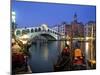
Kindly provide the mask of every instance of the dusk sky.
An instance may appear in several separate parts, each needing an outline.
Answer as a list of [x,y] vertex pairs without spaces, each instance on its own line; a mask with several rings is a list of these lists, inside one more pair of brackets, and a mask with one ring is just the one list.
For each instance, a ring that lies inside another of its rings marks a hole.
[[96,21],[96,7],[94,6],[79,5],[65,4],[48,3],[44,3],[32,2],[22,2],[16,1],[18,2],[13,1],[15,2],[12,2],[12,11],[15,11],[16,13],[16,22],[18,25],[18,27],[27,27],[38,26],[42,24],[47,24],[47,25],[52,27],[53,26],[57,24],[61,24],[64,21],[70,24],[73,20],[73,17],[76,12],[77,16],[79,22],[83,22],[84,24],[88,22],[89,21]]

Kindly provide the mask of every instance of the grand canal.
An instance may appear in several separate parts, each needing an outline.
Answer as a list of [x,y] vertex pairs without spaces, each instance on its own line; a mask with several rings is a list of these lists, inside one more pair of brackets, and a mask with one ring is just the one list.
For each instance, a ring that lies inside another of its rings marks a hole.
[[[49,72],[53,72],[54,71],[53,66],[56,62],[58,58],[59,55],[65,46],[65,42],[69,43],[71,49],[74,49],[75,47],[74,41],[73,40],[73,44],[72,46],[70,41],[48,41],[47,43],[43,43],[37,42],[36,44],[32,44],[32,45],[29,50],[30,55],[29,60],[28,62],[30,66],[33,73]],[[91,59],[91,55],[88,53],[92,53],[89,51],[91,47],[90,48],[91,42],[80,42],[79,45],[82,50],[84,55],[87,61],[90,57]],[[95,53],[95,50],[94,51]],[[95,54],[94,55],[95,57]]]
[[57,41],[50,41],[47,43],[41,43],[33,44],[29,51],[30,51],[29,63],[31,67],[33,73],[34,72],[46,72],[53,71],[53,66],[57,59],[57,58],[63,47],[64,46],[59,44],[63,44],[63,42]]

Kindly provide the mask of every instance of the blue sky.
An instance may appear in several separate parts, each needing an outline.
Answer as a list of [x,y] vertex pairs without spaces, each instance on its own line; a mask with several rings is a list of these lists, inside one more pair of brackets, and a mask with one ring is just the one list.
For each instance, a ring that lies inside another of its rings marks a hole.
[[12,11],[15,11],[16,13],[16,22],[18,25],[18,27],[25,27],[38,26],[42,24],[47,24],[47,25],[52,27],[53,26],[57,24],[61,24],[64,21],[68,23],[71,23],[73,21],[73,17],[76,12],[77,16],[79,22],[83,22],[84,24],[87,23],[87,22],[93,20],[91,21],[96,21],[96,8],[95,6],[81,5],[64,4],[49,3],[45,3],[31,2],[25,2],[13,1],[12,4]]

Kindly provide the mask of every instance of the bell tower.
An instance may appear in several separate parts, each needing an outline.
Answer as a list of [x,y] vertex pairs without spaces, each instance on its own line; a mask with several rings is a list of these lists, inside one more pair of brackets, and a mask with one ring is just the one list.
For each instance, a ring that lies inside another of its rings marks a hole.
[[77,22],[77,14],[75,13],[73,18],[74,22]]

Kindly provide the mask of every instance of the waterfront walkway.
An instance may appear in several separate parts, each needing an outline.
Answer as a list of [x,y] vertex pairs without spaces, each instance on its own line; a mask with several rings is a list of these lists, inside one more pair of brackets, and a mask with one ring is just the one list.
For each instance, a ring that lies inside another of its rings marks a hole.
[[[28,56],[27,50],[23,48],[24,46],[23,45],[19,45],[19,43],[15,41],[15,42],[12,43],[12,74],[28,74],[32,73],[31,69],[28,63],[27,64],[28,60],[27,62]],[[25,48],[26,48],[26,47],[25,46]],[[25,50],[27,51],[24,51]]]

